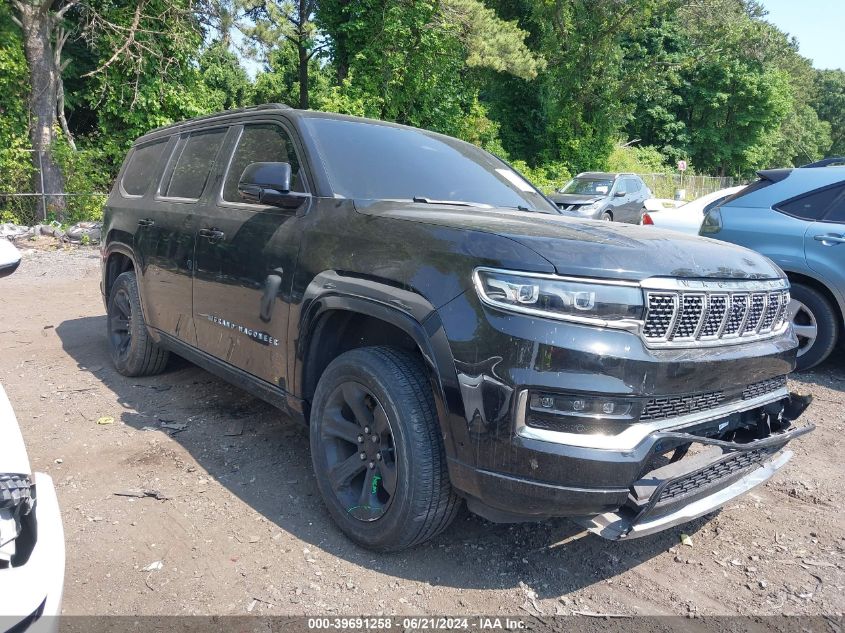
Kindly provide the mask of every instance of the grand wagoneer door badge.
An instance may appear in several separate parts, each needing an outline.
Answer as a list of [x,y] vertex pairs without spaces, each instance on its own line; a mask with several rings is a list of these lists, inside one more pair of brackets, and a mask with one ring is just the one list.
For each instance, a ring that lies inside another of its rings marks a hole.
[[273,337],[266,332],[254,330],[250,328],[240,325],[223,318],[213,315],[204,315],[211,322],[222,327],[235,331],[245,336],[258,343],[265,345],[279,346],[279,339]]

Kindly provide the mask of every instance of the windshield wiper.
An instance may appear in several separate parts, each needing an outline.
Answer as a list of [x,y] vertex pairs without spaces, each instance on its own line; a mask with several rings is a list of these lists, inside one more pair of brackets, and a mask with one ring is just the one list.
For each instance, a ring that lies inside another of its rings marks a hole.
[[482,203],[453,200],[445,200],[435,199],[419,196],[413,196],[412,201],[416,203],[439,205],[462,206],[488,209],[493,207],[489,205]]

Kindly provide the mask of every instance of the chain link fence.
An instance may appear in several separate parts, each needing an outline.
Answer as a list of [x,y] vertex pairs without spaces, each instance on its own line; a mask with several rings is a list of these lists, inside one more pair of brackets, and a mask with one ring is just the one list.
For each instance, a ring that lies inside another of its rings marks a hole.
[[681,199],[689,201],[719,190],[742,184],[732,177],[719,177],[699,175],[684,175],[680,173],[673,174],[667,173],[654,173],[650,174],[639,174],[652,192],[655,198],[665,198],[674,199],[677,191]]
[[31,226],[41,223],[47,223],[55,219],[56,200],[61,199],[64,203],[63,216],[66,224],[82,219],[96,218],[101,216],[101,209],[109,194],[96,192],[88,193],[73,193],[51,194],[20,192],[0,192],[0,223],[12,223],[27,226]]
[[[58,193],[45,192],[40,161],[41,155],[31,148],[5,148],[0,150],[0,223],[11,223],[28,226],[55,220],[59,214],[67,222],[101,217],[101,208],[107,197],[107,193],[96,191],[73,191],[74,186],[81,188],[73,168],[64,167],[66,187],[66,191]],[[33,155],[38,157],[38,165],[33,160]]]

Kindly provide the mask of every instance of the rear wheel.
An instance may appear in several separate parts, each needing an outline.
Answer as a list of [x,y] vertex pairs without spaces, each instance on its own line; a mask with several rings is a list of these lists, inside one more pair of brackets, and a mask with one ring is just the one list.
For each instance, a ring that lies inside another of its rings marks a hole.
[[825,360],[836,346],[838,331],[838,324],[836,311],[826,297],[812,287],[793,283],[790,291],[792,299],[788,307],[788,317],[793,324],[793,328],[799,342],[797,365],[797,370],[802,371],[814,367]]
[[420,359],[404,351],[385,347],[370,347],[344,353],[332,362],[321,377],[315,393],[310,424],[311,453],[318,487],[331,516],[346,535],[362,546],[381,551],[400,550],[428,540],[446,528],[453,521],[460,503],[449,481],[442,438],[429,383]]
[[107,306],[107,323],[111,355],[116,369],[123,375],[132,377],[153,375],[163,371],[167,363],[169,353],[158,346],[150,339],[143,316],[136,278],[134,272],[125,272],[118,276],[112,285]]

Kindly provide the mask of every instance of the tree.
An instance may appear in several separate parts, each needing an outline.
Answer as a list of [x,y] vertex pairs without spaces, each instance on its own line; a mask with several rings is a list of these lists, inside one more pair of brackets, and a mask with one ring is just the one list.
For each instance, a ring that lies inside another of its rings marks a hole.
[[229,109],[242,107],[251,101],[253,89],[249,78],[238,58],[229,48],[228,38],[223,38],[208,46],[199,57],[198,63],[203,82],[214,94],[213,101],[220,104],[220,109]]
[[309,91],[309,72],[312,61],[323,49],[325,45],[317,43],[317,31],[314,22],[314,13],[316,9],[316,0],[242,0],[242,7],[248,22],[242,24],[241,29],[263,52],[264,59],[269,60],[273,52],[292,42],[296,52],[298,88],[298,107],[302,109],[310,108]]
[[202,27],[190,0],[94,0],[85,5],[81,30],[93,67],[82,73],[85,98],[90,108],[96,112],[98,131],[116,159],[120,160],[128,142],[156,127],[223,108],[224,97],[203,82],[198,62],[199,53],[203,38]]
[[[64,114],[64,92],[61,79],[62,63],[61,59],[62,49],[69,35],[63,24],[64,15],[76,6],[77,0],[54,2],[50,0],[11,0],[14,10],[13,21],[21,28],[24,49],[29,71],[29,107],[30,123],[29,128],[33,165],[37,171],[34,186],[36,191],[46,194],[62,194],[64,190],[64,182],[61,169],[52,155],[52,147],[56,137],[55,129],[59,120],[70,139]],[[61,216],[65,207],[64,197],[55,195],[48,198],[48,208],[41,207],[40,212],[45,218],[49,209]]]
[[816,73],[815,80],[816,93],[812,103],[820,119],[830,124],[831,143],[827,150],[829,156],[845,156],[845,70],[821,70]]
[[[457,135],[474,135],[470,130],[487,129],[482,135],[489,140],[490,122],[478,100],[478,74],[484,69],[531,78],[544,66],[544,61],[524,45],[526,33],[513,23],[502,20],[491,10],[476,0],[360,0],[354,3],[343,0],[322,0],[317,10],[317,22],[327,37],[331,62],[336,70],[338,102],[372,117],[396,121]],[[468,120],[476,121],[467,127]]]

